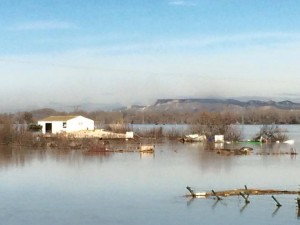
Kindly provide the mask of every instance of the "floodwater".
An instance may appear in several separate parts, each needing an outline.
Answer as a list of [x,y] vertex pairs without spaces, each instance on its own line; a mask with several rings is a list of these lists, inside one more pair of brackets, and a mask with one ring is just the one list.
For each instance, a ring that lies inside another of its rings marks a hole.
[[[1,224],[10,225],[68,225],[92,225],[96,224],[113,225],[139,225],[162,224],[166,225],[187,224],[269,224],[299,224],[298,210],[296,204],[295,195],[279,195],[275,197],[283,205],[279,209],[271,196],[249,196],[250,204],[245,205],[242,197],[228,197],[219,202],[211,198],[207,199],[203,198],[192,199],[183,196],[188,193],[185,186],[190,186],[197,191],[216,191],[234,188],[243,188],[245,184],[249,188],[266,188],[298,190],[300,183],[299,175],[300,169],[300,155],[294,156],[286,154],[257,154],[233,156],[223,156],[205,149],[202,143],[193,143],[166,142],[156,145],[155,154],[130,153],[88,154],[78,150],[67,151],[63,150],[28,150],[0,148],[0,216]],[[300,150],[300,126],[284,126],[288,131],[289,137],[295,140],[295,144],[291,146],[287,144],[275,144],[271,146],[243,143],[234,147],[246,146],[253,147],[256,152],[285,152],[292,148]],[[244,126],[246,136],[258,131],[257,126]]]

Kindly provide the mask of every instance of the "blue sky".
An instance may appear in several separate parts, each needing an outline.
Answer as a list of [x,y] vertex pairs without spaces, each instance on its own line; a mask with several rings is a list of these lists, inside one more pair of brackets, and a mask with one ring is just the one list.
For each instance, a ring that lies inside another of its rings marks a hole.
[[28,0],[24,1],[14,0],[0,0],[0,70],[2,81],[0,93],[1,110],[21,110],[27,107],[39,108],[55,104],[62,104],[72,106],[87,103],[95,103],[107,104],[120,103],[124,105],[138,104],[151,104],[158,98],[196,98],[217,97],[228,98],[251,97],[264,97],[268,99],[279,99],[300,100],[300,91],[297,83],[300,67],[298,60],[300,56],[300,1],[282,0],[174,0],[64,0]]

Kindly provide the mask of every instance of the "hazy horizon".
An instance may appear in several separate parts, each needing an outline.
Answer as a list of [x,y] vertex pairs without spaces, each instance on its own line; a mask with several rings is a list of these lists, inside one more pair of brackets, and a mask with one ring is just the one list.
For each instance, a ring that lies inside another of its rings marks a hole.
[[86,103],[109,105],[153,104],[158,98],[238,98],[242,96],[262,96],[266,99],[276,99],[297,101],[300,97],[300,91],[296,82],[300,65],[297,61],[300,55],[300,5],[298,1],[248,0],[244,1],[226,0],[215,1],[203,0],[182,0],[128,1],[124,0],[100,1],[85,0],[71,1],[47,0],[43,1],[31,0],[26,1],[2,0],[0,10],[1,25],[0,32],[0,68],[2,83],[0,99],[2,111],[7,111],[46,107],[52,104],[63,105],[72,107]]
[[[101,103],[97,103],[85,102],[73,104],[67,103],[67,104],[55,102],[51,102],[46,105],[21,105],[15,106],[11,108],[1,108],[0,113],[15,113],[20,112],[40,110],[48,108],[58,111],[67,112],[82,111],[91,112],[101,110],[105,111],[118,110],[128,107],[132,107],[136,106],[143,107],[155,106],[158,101],[165,100],[182,100],[186,99],[195,100],[225,100],[223,101],[230,100],[236,100],[245,103],[249,101],[261,101],[263,102],[274,101],[278,103],[282,101],[292,101],[293,103],[300,104],[300,99],[294,99],[282,98],[272,99],[264,97],[247,96],[243,96],[232,98],[225,98],[219,97],[209,96],[206,98],[187,98],[189,97],[183,98],[159,98],[152,102],[148,104],[139,103],[127,105],[119,103],[106,103],[108,104]],[[170,103],[165,103],[168,104]]]

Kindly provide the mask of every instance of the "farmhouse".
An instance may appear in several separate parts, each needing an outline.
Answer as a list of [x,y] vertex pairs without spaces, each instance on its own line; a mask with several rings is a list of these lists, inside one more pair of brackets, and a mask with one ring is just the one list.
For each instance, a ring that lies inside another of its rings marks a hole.
[[47,133],[54,134],[66,132],[67,133],[78,131],[87,130],[94,130],[94,121],[85,117],[81,116],[51,116],[38,121],[38,124],[42,126],[42,133],[45,134]]

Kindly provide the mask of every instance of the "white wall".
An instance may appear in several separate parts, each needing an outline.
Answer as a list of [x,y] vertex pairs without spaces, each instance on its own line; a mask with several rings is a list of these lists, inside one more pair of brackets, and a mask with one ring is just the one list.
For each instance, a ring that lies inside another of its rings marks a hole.
[[46,125],[45,127],[46,122],[44,121],[38,121],[38,125],[41,125],[42,127],[42,133],[45,134],[46,133],[45,129],[46,131]]
[[[46,123],[51,123],[52,125],[52,133],[54,134],[64,132],[71,132],[85,130],[94,130],[94,121],[90,119],[81,116],[77,116],[79,117],[76,117],[67,121],[39,121],[38,124],[41,125],[42,125],[42,133],[45,134],[46,132]],[[64,122],[66,122],[66,126],[64,128]]]
[[51,123],[52,125],[52,133],[56,133],[67,132],[66,128],[63,128],[63,121],[39,121],[38,124],[42,126],[42,133],[45,134],[46,132],[46,123]]
[[53,121],[52,124],[52,133],[60,133],[66,131],[65,127],[64,129],[63,126],[63,121]]
[[71,119],[67,121],[67,125],[66,132],[70,132],[84,130],[94,130],[94,121],[90,119],[80,116],[77,117],[72,119]]
[[224,142],[224,135],[215,135],[214,140],[215,138],[215,142],[222,143]]

